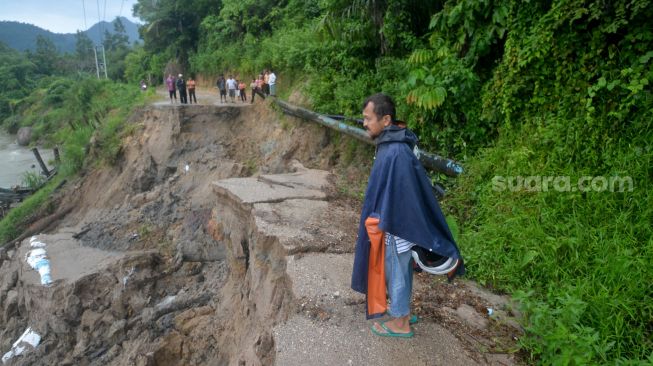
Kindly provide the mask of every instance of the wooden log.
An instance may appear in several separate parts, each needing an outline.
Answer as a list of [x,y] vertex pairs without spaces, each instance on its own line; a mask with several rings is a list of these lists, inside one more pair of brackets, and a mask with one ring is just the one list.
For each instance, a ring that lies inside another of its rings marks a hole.
[[50,175],[50,173],[47,167],[43,161],[37,148],[32,148],[32,152],[33,152],[40,166],[43,173],[46,177]]
[[58,164],[62,163],[61,162],[60,155],[58,147],[54,147],[53,150],[55,161]]

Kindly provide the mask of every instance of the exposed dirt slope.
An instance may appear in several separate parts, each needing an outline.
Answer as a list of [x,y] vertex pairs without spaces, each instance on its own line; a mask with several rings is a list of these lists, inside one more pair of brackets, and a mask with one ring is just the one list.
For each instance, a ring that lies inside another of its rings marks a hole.
[[[40,345],[9,361],[21,365],[239,365],[302,364],[381,363],[411,359],[419,364],[513,363],[513,357],[505,354],[510,344],[503,341],[515,332],[498,323],[488,326],[484,308],[502,302],[469,290],[463,283],[439,285],[441,297],[433,299],[431,278],[423,277],[417,281],[417,307],[425,318],[407,347],[370,336],[362,307],[363,298],[347,289],[358,212],[355,202],[340,193],[357,189],[364,181],[370,161],[370,149],[317,126],[280,117],[269,105],[171,106],[165,104],[142,109],[131,118],[136,130],[125,142],[116,166],[89,169],[82,178],[65,186],[56,202],[60,210],[71,210],[55,228],[36,237],[46,244],[55,283],[49,287],[40,286],[38,274],[24,260],[30,244],[27,238],[0,260],[0,352],[7,352],[28,326],[42,336]],[[434,337],[442,341],[441,358],[429,358]]]

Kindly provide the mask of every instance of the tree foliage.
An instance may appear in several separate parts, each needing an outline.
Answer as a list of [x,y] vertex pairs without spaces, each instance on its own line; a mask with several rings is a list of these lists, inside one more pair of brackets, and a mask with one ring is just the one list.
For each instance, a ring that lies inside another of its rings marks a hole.
[[16,131],[18,127],[18,121],[16,118],[8,120],[13,114],[17,106],[23,98],[29,94],[34,84],[34,78],[37,72],[36,66],[29,59],[19,52],[15,51],[0,43],[0,84],[4,86],[0,90],[0,125],[4,124],[11,131]]
[[139,0],[134,6],[134,14],[144,21],[145,25],[139,29],[141,37],[145,42],[146,50],[153,53],[170,53],[179,63],[186,64],[188,59],[188,55],[194,51],[197,46],[200,35],[199,26],[205,16],[217,13],[222,5],[221,1],[211,0],[195,0],[191,2],[187,2],[176,0],[160,0],[156,1],[146,0]]

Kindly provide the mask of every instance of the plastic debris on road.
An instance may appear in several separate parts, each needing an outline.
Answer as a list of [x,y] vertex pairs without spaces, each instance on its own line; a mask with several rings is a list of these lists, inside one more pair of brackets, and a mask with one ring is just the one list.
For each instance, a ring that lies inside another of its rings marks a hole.
[[30,245],[33,249],[26,253],[26,260],[29,265],[35,270],[39,273],[41,280],[41,284],[45,286],[49,286],[52,282],[51,273],[50,262],[47,257],[47,253],[44,248],[47,244],[38,241],[36,237],[32,237],[30,240]]
[[27,345],[32,346],[30,347],[35,348],[39,343],[41,339],[40,335],[35,332],[29,326],[18,340],[13,344],[12,349],[3,355],[2,359],[2,363],[4,364],[11,359],[16,356],[20,355],[27,350]]

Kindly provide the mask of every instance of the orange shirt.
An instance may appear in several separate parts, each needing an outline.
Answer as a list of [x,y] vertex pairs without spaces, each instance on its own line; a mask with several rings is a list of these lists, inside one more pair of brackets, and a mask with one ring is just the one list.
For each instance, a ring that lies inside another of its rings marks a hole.
[[187,82],[187,88],[190,89],[195,89],[196,83],[194,80],[190,80],[188,81]]

